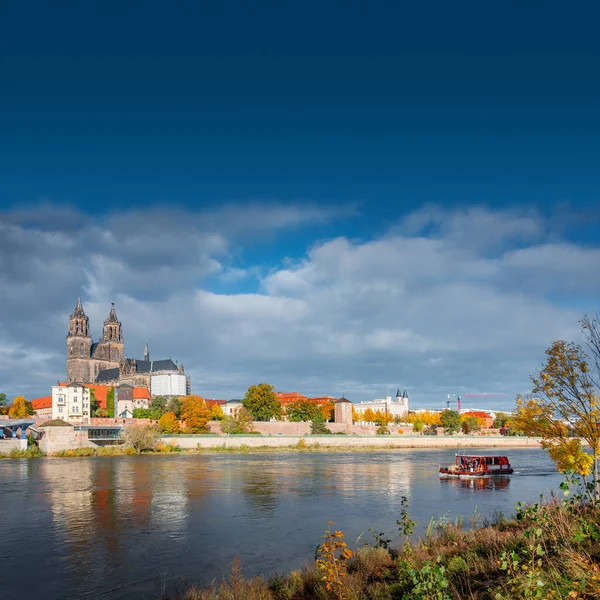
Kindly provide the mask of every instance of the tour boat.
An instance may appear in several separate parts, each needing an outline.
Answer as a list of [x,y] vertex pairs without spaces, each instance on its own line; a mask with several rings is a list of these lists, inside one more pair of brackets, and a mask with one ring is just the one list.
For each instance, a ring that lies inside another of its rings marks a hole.
[[513,470],[507,457],[503,456],[473,455],[461,455],[457,454],[455,464],[447,467],[440,467],[439,472],[440,478],[460,478],[464,479],[488,477],[513,474]]

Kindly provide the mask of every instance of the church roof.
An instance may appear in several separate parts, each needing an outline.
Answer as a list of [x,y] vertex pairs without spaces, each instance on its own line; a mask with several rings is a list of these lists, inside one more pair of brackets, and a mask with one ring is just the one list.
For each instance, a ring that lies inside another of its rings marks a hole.
[[106,369],[99,372],[96,378],[96,382],[110,381],[119,379],[119,367],[116,368]]
[[336,401],[336,403],[352,403],[348,399],[343,396],[341,398]]
[[397,390],[396,398],[400,398],[403,396],[401,396],[399,388]]

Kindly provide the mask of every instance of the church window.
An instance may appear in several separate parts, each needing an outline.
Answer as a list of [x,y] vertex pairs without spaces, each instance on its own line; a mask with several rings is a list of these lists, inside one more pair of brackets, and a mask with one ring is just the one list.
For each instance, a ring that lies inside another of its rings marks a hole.
[[80,357],[83,357],[84,353],[84,345],[85,344],[81,343],[79,353]]
[[118,349],[116,350],[115,351],[115,360],[119,360],[119,353]]

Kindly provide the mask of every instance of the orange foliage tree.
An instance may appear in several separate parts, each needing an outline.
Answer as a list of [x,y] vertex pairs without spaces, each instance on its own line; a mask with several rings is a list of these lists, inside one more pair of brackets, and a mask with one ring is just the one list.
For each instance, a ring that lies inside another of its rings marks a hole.
[[208,431],[208,422],[211,417],[211,411],[203,398],[199,396],[191,395],[183,398],[181,408],[181,419],[186,423],[186,430],[192,433],[200,433]]
[[180,429],[180,425],[175,412],[168,412],[163,415],[158,421],[158,425],[162,433],[175,434],[179,433]]
[[320,405],[320,409],[322,414],[325,421],[331,421],[333,417],[335,405],[333,401],[328,401]]

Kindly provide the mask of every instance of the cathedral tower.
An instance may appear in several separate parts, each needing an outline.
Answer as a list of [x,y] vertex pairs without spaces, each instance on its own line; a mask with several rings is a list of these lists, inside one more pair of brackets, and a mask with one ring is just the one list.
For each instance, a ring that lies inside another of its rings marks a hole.
[[89,320],[83,309],[80,298],[78,298],[75,309],[70,317],[67,338],[67,381],[89,382],[90,374],[90,353],[91,341],[89,327]]

